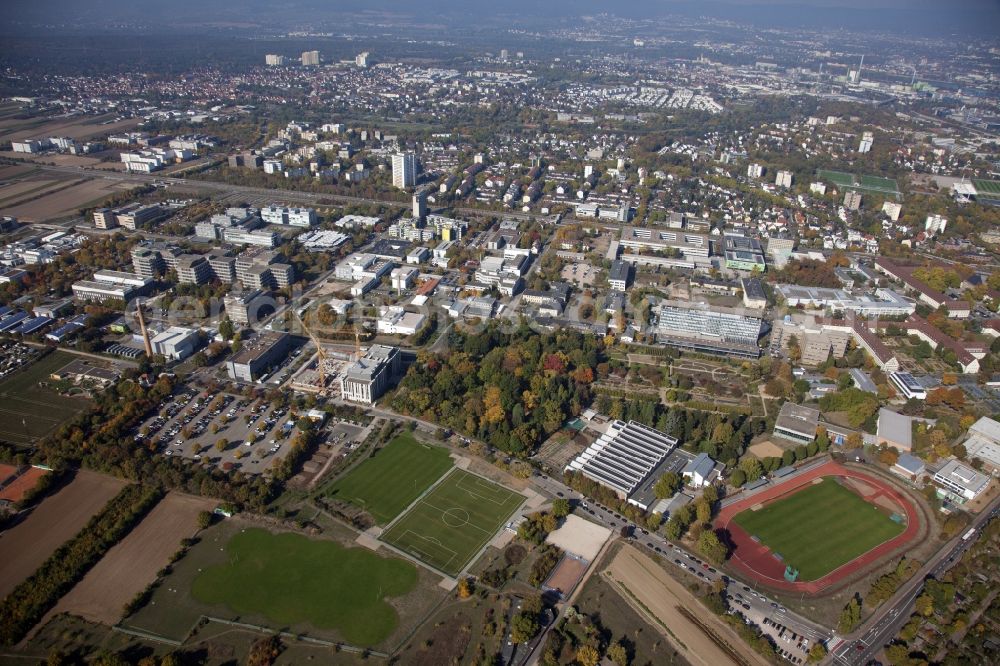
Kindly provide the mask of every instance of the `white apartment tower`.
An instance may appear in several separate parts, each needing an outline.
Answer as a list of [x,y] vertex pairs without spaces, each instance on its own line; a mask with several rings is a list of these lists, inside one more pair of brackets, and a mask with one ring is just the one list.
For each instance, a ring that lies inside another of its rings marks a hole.
[[416,156],[412,153],[397,153],[392,156],[392,165],[393,185],[398,188],[403,189],[414,186],[416,182]]

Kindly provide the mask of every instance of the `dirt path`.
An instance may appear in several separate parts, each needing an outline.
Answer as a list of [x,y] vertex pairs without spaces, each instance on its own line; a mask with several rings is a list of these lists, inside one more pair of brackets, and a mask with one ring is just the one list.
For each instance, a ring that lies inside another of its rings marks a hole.
[[92,472],[80,470],[69,484],[41,502],[24,521],[7,531],[0,534],[0,598],[5,597],[19,584],[34,573],[43,562],[60,546],[79,532],[91,517],[103,508],[107,502],[119,492],[126,482],[119,479]]
[[631,546],[624,546],[604,573],[618,592],[644,615],[653,617],[655,626],[667,635],[670,641],[689,662],[696,666],[767,666],[768,662],[751,650],[733,631],[714,616],[680,583],[672,578],[654,561]]

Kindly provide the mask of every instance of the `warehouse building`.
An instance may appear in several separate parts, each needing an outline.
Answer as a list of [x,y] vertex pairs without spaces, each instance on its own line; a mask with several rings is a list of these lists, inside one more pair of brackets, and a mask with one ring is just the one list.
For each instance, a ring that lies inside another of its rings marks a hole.
[[[617,420],[610,423],[605,433],[566,466],[566,470],[578,472],[616,492],[619,497],[644,508],[648,501],[638,502],[637,496],[643,484],[657,472],[664,473],[669,470],[662,469],[662,465],[677,448],[678,440],[657,430],[633,421],[627,423]],[[675,471],[679,472],[689,460],[683,459]]]
[[253,382],[262,377],[270,367],[281,361],[287,353],[292,339],[287,333],[264,331],[248,341],[244,341],[242,348],[227,361],[227,372],[230,379],[246,382]]

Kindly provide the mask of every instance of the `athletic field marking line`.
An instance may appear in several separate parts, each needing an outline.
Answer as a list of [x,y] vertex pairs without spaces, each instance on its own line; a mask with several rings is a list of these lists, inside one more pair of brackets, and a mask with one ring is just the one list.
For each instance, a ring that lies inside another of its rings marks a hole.
[[399,512],[390,522],[385,525],[383,535],[391,529],[419,505],[424,498],[428,496],[449,477],[450,477],[456,468],[452,467],[447,470],[416,498]]
[[445,510],[438,507],[425,500],[422,504],[440,513],[440,517],[445,525],[451,529],[462,529],[466,527],[471,527],[479,530],[487,534],[491,533],[481,526],[476,524],[471,520],[472,516],[467,520],[466,525],[459,527],[449,525],[443,520],[443,516],[449,512],[458,509],[468,512],[468,511],[459,507],[455,507]]
[[[484,501],[489,501],[500,506],[505,506],[509,500],[522,495],[498,485],[493,482],[474,475],[471,475],[475,477],[475,484],[478,488],[470,489],[463,485],[465,478],[459,480],[456,487],[470,495]],[[476,492],[484,488],[489,488],[492,492],[493,497],[489,497]],[[503,495],[503,500],[494,499]],[[488,487],[493,486],[493,488]]]
[[451,549],[432,537],[428,537],[412,530],[407,529],[394,544],[405,550],[409,550],[416,553],[417,557],[429,563],[439,563],[438,558],[419,548],[409,539],[409,534],[414,539],[418,539],[428,544],[432,544],[446,554],[450,553],[449,558],[438,566],[443,569],[449,565],[458,555],[457,551]]

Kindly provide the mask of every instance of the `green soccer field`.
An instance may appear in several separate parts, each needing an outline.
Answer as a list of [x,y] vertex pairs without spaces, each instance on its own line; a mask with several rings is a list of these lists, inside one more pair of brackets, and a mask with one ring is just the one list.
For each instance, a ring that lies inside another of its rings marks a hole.
[[816,580],[878,545],[898,535],[904,530],[904,526],[893,521],[886,513],[831,478],[824,478],[821,483],[809,486],[783,499],[778,500],[757,511],[743,511],[733,518],[734,522],[782,557],[784,562],[799,570],[799,581]]
[[51,382],[50,375],[78,357],[66,352],[56,351],[45,356],[23,369],[17,370],[0,380],[0,440],[23,445],[32,444],[54,430],[62,423],[68,420],[92,404],[89,399],[61,396],[51,388],[40,386],[38,382]]
[[479,551],[494,537],[525,499],[522,495],[469,472],[456,469],[435,487],[381,535],[381,539],[451,577],[459,574]]
[[399,622],[397,611],[385,600],[408,593],[417,583],[418,575],[414,565],[400,559],[384,558],[365,548],[346,548],[334,542],[313,540],[294,533],[274,534],[254,527],[236,534],[225,546],[227,562],[204,569],[193,582],[192,597],[201,603],[222,605],[239,614],[260,614],[284,627],[307,623],[320,629],[335,629],[350,643],[366,646],[377,644],[391,634]]
[[850,173],[822,169],[817,171],[817,176],[822,179],[828,180],[838,186],[843,187],[847,187],[856,185],[854,176]]
[[331,484],[324,492],[328,496],[348,501],[365,509],[381,525],[388,524],[448,470],[453,464],[446,448],[427,445],[419,442],[408,432],[395,437],[391,442],[340,479]]
[[1000,181],[994,181],[978,179],[974,179],[972,182],[978,193],[988,198],[994,198],[1000,195]]

